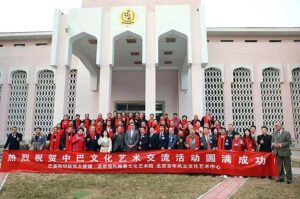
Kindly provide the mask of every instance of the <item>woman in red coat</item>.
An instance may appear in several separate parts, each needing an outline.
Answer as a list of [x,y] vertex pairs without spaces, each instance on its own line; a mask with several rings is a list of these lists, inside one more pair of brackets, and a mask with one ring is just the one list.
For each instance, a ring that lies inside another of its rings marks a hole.
[[256,149],[256,144],[255,139],[253,139],[249,129],[245,129],[244,132],[243,140],[245,147],[245,151],[255,151]]
[[239,151],[237,152],[243,151],[244,147],[244,145],[243,141],[240,137],[240,134],[238,133],[237,132],[234,136],[233,140],[232,141],[232,151]]
[[73,151],[78,151],[82,152],[85,151],[85,136],[83,132],[84,132],[84,129],[83,128],[79,128],[77,132],[73,137],[72,139],[72,143]]

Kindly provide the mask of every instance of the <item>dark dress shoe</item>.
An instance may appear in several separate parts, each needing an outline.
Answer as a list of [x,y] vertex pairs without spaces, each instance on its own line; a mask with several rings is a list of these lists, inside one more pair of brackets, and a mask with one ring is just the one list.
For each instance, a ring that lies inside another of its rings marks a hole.
[[284,179],[277,179],[276,182],[284,182]]
[[287,181],[287,184],[291,184],[292,182],[291,181]]

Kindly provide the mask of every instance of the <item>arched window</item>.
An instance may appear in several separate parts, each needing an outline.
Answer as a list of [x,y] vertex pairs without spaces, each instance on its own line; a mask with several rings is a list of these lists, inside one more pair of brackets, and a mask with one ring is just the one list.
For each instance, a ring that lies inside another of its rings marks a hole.
[[231,85],[232,98],[233,118],[233,123],[236,129],[239,133],[243,134],[243,130],[250,127],[254,122],[253,107],[252,92],[251,75],[249,70],[244,68],[238,68],[233,71],[233,81]]
[[42,128],[42,132],[47,133],[49,133],[51,128],[53,127],[54,107],[55,93],[55,89],[54,74],[51,70],[46,70],[39,73],[38,78],[36,94],[35,116],[34,128],[35,127],[40,127]]
[[300,68],[297,68],[292,71],[292,76],[291,91],[291,95],[293,111],[294,130],[296,137],[296,139],[300,140]]
[[268,127],[270,132],[273,133],[274,129],[274,123],[277,121],[283,121],[283,109],[281,92],[280,77],[280,72],[276,69],[272,68],[268,68],[263,70],[263,81],[261,84],[262,110],[263,108],[263,125],[267,126]]
[[18,132],[21,133],[25,133],[25,127],[26,117],[27,105],[28,85],[26,81],[27,77],[27,75],[25,71],[17,71],[12,73],[11,87],[9,103],[8,117],[7,128],[7,132],[10,132],[12,127],[16,126],[18,128]]
[[67,112],[70,119],[74,119],[76,114],[75,112],[76,98],[76,94],[77,76],[77,71],[76,69],[72,69],[70,72],[69,80],[68,91],[68,99]]
[[224,125],[224,105],[223,88],[222,75],[220,70],[213,68],[207,68],[209,69],[205,69],[205,93],[206,107],[206,111],[210,111],[215,119],[220,120],[221,124]]

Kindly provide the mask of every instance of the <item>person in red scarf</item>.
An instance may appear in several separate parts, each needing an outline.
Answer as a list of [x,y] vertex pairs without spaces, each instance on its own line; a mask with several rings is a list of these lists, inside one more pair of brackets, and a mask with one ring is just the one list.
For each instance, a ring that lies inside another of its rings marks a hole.
[[241,152],[242,150],[243,152],[244,147],[244,143],[242,139],[240,138],[240,134],[238,133],[237,132],[234,136],[233,140],[232,141],[232,149],[230,150],[235,151]]
[[178,119],[178,114],[177,113],[173,113],[173,117],[172,120],[174,123],[174,125],[177,129],[178,127],[181,122],[179,118]]
[[103,124],[104,119],[103,121],[103,118],[102,113],[99,113],[95,121],[97,125],[100,120]]
[[219,120],[215,120],[213,126],[215,128],[219,131],[220,131],[221,125]]
[[[111,140],[112,139],[114,131],[114,129],[112,125],[110,120],[109,119],[106,123],[105,130],[108,134],[108,136]],[[100,135],[103,136],[103,135],[104,134]]]
[[175,136],[176,134],[177,136],[178,130],[178,129],[174,124],[173,120],[170,120],[170,124],[169,128],[173,128]]
[[231,150],[232,146],[232,141],[231,137],[227,136],[226,131],[227,130],[223,127],[221,127],[220,130],[220,134],[218,138],[217,149],[218,150]]
[[182,118],[181,123],[182,127],[181,127],[185,135],[186,135],[189,133],[187,132],[188,128],[187,130],[188,124],[188,119],[187,121],[188,117],[185,115],[183,115]]
[[113,119],[112,113],[108,112],[110,113],[107,113],[107,120],[106,118],[105,123],[106,125],[109,120],[111,123],[111,125],[114,125],[113,121],[114,123],[114,117]]
[[156,133],[159,134],[160,130],[160,126],[157,121],[158,120],[154,120],[154,121],[153,125],[154,123],[153,128],[154,128]]
[[164,115],[164,119],[167,126],[168,128],[170,125],[170,120],[168,116],[168,113],[165,113]]
[[91,121],[89,117],[89,114],[85,114],[85,119],[83,120],[85,128],[88,129],[89,129],[89,127],[91,123]]
[[74,128],[70,127],[61,135],[60,144],[60,148],[67,151],[71,151],[72,149],[72,141],[74,133],[73,134],[73,129]]
[[154,114],[150,114],[150,117],[148,121],[148,126],[149,128],[154,127],[154,122],[155,118],[154,120]]
[[79,128],[81,123],[80,116],[79,114],[75,114],[77,115],[74,117],[76,117],[73,121],[73,127],[75,131],[76,134],[78,128]]
[[131,112],[128,113],[128,118],[126,120],[126,126],[128,130],[130,127],[130,123],[133,122],[134,122],[133,113]]
[[144,128],[146,136],[149,132],[148,127],[149,126],[147,126],[145,121],[144,120],[141,124],[141,127],[139,128]]
[[195,133],[194,129],[191,129],[190,131],[190,135],[186,137],[185,145],[187,149],[194,150],[199,150],[200,144],[200,140],[199,136],[195,135]]
[[201,121],[201,122],[203,126],[207,125],[210,130],[212,126],[212,124],[213,120],[212,122],[212,116],[210,111],[207,111],[205,117],[204,115]]
[[64,115],[63,120],[61,122],[61,127],[64,131],[70,126],[70,122],[68,116],[69,115]]
[[201,121],[197,121],[195,125],[193,125],[193,127],[195,131],[198,136],[202,136],[202,132],[200,132],[204,130],[200,128],[202,128],[200,122]]
[[100,136],[99,134],[96,134],[96,129],[93,125],[91,128],[91,131],[87,134],[86,139],[86,145],[87,151],[100,151],[100,146],[98,144],[98,140]]
[[243,140],[245,147],[245,151],[255,151],[256,149],[256,143],[254,139],[252,138],[252,134],[251,134],[249,129],[245,129],[244,132]]
[[58,132],[58,131],[57,127],[53,127],[52,131],[48,136],[50,137],[49,148],[50,151],[55,150],[59,150],[60,142],[61,132]]
[[[197,114],[195,116],[194,114],[194,118],[191,122],[191,124],[192,124],[195,129],[196,127],[197,122],[199,122],[201,127],[201,124]],[[198,128],[199,130],[199,127]]]
[[102,135],[102,134],[104,130],[103,122],[99,120],[96,126],[96,132],[97,134]]
[[117,115],[117,116],[114,121],[114,126],[118,127],[117,126],[119,125],[119,121],[123,122],[122,121],[122,116],[119,112]]
[[73,147],[73,151],[78,151],[82,152],[85,151],[85,139],[84,130],[83,128],[79,128],[77,133],[73,136],[72,143]]

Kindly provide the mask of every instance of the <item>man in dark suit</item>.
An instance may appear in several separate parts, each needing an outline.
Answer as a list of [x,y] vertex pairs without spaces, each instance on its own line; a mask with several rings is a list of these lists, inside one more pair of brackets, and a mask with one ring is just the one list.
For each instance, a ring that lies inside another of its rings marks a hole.
[[149,145],[148,137],[145,133],[145,129],[144,127],[140,127],[140,137],[138,145],[138,149],[141,151],[147,150]]
[[152,150],[156,150],[158,149],[159,139],[159,138],[155,131],[153,127],[150,128],[149,141],[149,149]]
[[286,131],[282,128],[282,126],[281,122],[276,122],[275,125],[275,131],[273,136],[272,143],[273,153],[275,154],[278,161],[278,164],[279,178],[276,182],[284,182],[285,174],[284,170],[285,172],[286,170],[286,174],[287,182],[288,184],[292,183],[292,179],[291,160],[291,151],[289,147],[292,142],[290,132]]
[[207,127],[205,127],[204,126],[203,133],[200,138],[200,143],[201,141],[200,148],[202,150],[210,150],[212,149],[211,144],[211,136],[209,135],[209,131]]
[[237,133],[234,129],[233,125],[232,124],[228,124],[227,135],[229,137],[232,139],[234,138],[235,134],[237,134]]
[[116,133],[113,136],[113,140],[112,138],[113,144],[113,152],[124,152],[125,148],[125,144],[124,135],[123,131],[122,126],[118,126]]
[[4,150],[5,149],[8,147],[9,150],[20,150],[20,143],[22,140],[22,134],[18,133],[17,131],[17,127],[12,127],[12,132],[8,135],[7,140],[4,146]]
[[169,129],[169,136],[168,149],[175,149],[177,141],[177,136],[175,134],[174,129],[175,128],[171,127]]
[[164,125],[160,125],[159,140],[159,144],[158,148],[161,149],[167,149],[168,147],[169,138],[168,135],[165,131],[165,127]]
[[130,128],[131,129],[127,130],[125,137],[126,152],[127,151],[131,152],[132,151],[136,151],[138,146],[139,138],[139,133],[137,129],[136,130],[135,125],[134,123],[130,123]]
[[270,135],[268,135],[268,128],[266,126],[262,126],[261,129],[262,134],[257,137],[257,143],[259,146],[259,151],[262,152],[271,152],[272,150],[271,145],[272,147],[272,136]]

